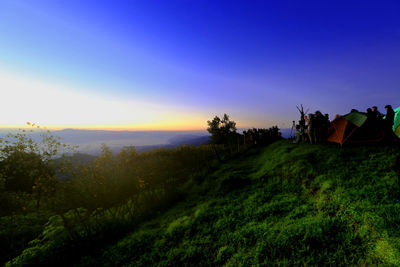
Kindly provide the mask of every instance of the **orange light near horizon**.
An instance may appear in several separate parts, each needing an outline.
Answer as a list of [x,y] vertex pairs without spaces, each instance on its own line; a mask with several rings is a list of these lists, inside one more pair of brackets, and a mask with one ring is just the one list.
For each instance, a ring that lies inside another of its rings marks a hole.
[[0,69],[0,87],[5,100],[0,107],[0,114],[8,114],[0,119],[0,128],[26,128],[25,121],[31,121],[48,129],[60,129],[69,128],[82,129],[137,130],[190,130],[205,129],[207,118],[199,112],[181,107],[172,106],[167,103],[159,103],[137,98],[135,100],[112,97],[106,95],[90,93],[81,88],[73,88],[66,86],[17,75]]
[[[0,128],[27,128],[26,121],[34,122],[44,128],[58,130],[67,128],[97,130],[162,131],[205,131],[207,127],[207,120],[211,120],[216,115],[221,117],[224,113],[216,110],[197,110],[184,105],[176,106],[170,103],[158,102],[152,100],[136,98],[132,100],[119,97],[112,97],[108,95],[90,93],[84,88],[63,85],[13,73],[0,68],[0,90],[4,100],[0,106],[0,114],[8,114],[0,117]],[[234,114],[229,114],[236,123],[238,128],[266,128],[276,124],[265,120],[264,116],[258,116],[255,120],[244,111],[238,111]]]
[[[52,130],[74,129],[81,130],[101,130],[124,131],[206,131],[206,127],[202,128],[194,126],[196,125],[191,126],[187,125],[188,126],[166,125],[153,125],[155,126],[147,125],[140,126],[138,125],[39,125],[41,129]],[[0,129],[29,129],[33,127],[27,125],[0,125]]]
[[[54,130],[72,129],[83,130],[99,130],[122,131],[207,131],[207,120],[199,119],[197,124],[185,124],[177,122],[170,122],[139,125],[129,124],[124,124],[116,125],[118,124],[106,125],[102,124],[96,125],[91,124],[89,125],[80,124],[54,125],[45,125],[37,124],[41,129]],[[26,124],[21,125],[17,124],[11,124],[9,125],[0,125],[0,129],[11,129],[9,128],[18,129],[18,128],[25,129],[33,128]],[[257,122],[252,125],[248,126],[242,126],[238,123],[237,128],[241,129],[258,128],[269,128],[269,126],[257,126]]]

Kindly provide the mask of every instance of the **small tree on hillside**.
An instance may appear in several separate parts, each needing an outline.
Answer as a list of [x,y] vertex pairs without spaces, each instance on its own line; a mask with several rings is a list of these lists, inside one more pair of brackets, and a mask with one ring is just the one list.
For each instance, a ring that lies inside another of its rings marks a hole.
[[[236,122],[230,120],[228,115],[224,114],[223,118],[221,119],[216,115],[212,121],[207,121],[208,125],[207,131],[211,134],[211,144],[216,145],[217,144],[228,145],[232,154],[233,149],[233,145],[236,139],[237,132],[236,131]],[[220,157],[214,145],[213,147],[218,159],[220,160]]]
[[[19,193],[27,193],[36,199],[36,205],[39,210],[41,198],[45,196],[50,197],[54,194],[58,181],[55,176],[56,162],[55,157],[63,151],[73,151],[73,147],[60,143],[59,138],[51,135],[49,131],[40,131],[40,141],[35,141],[33,137],[28,136],[26,130],[20,130],[19,132],[9,134],[5,137],[0,139],[0,176],[4,182],[4,191]],[[33,124],[27,123],[33,127],[40,128]],[[29,132],[33,133],[33,129]]]
[[228,144],[231,138],[232,139],[236,134],[236,122],[230,120],[228,115],[224,113],[222,120],[217,116],[216,115],[212,121],[207,121],[208,125],[207,131],[211,134],[211,143],[216,144]]

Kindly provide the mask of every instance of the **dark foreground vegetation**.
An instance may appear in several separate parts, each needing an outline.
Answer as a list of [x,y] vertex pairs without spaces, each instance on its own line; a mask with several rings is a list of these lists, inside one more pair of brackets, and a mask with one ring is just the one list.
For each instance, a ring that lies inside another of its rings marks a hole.
[[[113,154],[107,146],[103,146],[101,154],[96,158],[88,159],[77,154],[71,157],[76,148],[63,144],[48,131],[42,131],[39,140],[36,127],[34,137],[26,130],[11,134],[0,140],[0,264],[6,262],[22,253],[20,257],[9,263],[19,265],[31,264],[40,265],[59,265],[60,261],[67,265],[79,262],[81,256],[92,253],[114,242],[134,229],[140,223],[170,207],[176,202],[185,198],[193,181],[205,176],[211,170],[218,167],[220,163],[254,146],[251,142],[246,145],[243,136],[237,133],[233,121],[229,121],[229,127],[224,127],[226,120],[214,125],[213,136],[218,136],[218,140],[209,145],[193,146],[182,146],[175,149],[158,149],[140,153],[133,147],[124,147],[118,154]],[[276,136],[271,142],[280,137],[279,130],[274,127]]]
[[[137,153],[134,147],[127,147],[115,156],[105,145],[101,154],[93,162],[80,165],[73,164],[67,156],[54,160],[54,156],[65,147],[49,134],[44,132],[42,142],[35,142],[24,133],[18,133],[3,140],[1,168],[0,195],[0,258],[3,263],[23,252],[23,261],[15,261],[19,264],[38,264],[55,263],[62,259],[67,264],[76,260],[76,254],[93,249],[97,243],[107,242],[130,230],[137,223],[181,198],[179,187],[197,175],[204,175],[215,163],[216,159],[215,152],[224,157],[227,149],[220,145],[189,146],[185,146],[174,149],[160,149],[142,153]],[[56,179],[57,175],[63,179]]]
[[[105,146],[102,154],[91,163],[80,166],[69,164],[68,160],[58,161],[56,166],[38,163],[43,162],[51,163],[51,157],[46,158],[46,149],[37,152],[42,161],[36,160],[34,154],[3,150],[18,159],[22,157],[25,162],[33,162],[40,172],[31,173],[23,184],[31,182],[31,188],[3,180],[0,186],[1,208],[0,223],[1,260],[8,266],[39,265],[113,266],[188,265],[250,265],[257,264],[280,265],[361,265],[365,264],[400,265],[400,205],[398,201],[398,181],[393,166],[395,159],[400,153],[399,147],[379,146],[365,146],[342,148],[332,145],[293,144],[289,141],[280,141],[268,146],[241,146],[233,132],[228,144],[214,144],[195,147],[186,146],[175,149],[161,149],[139,154],[130,146],[114,156]],[[69,174],[65,182],[53,182],[53,172]],[[11,170],[11,163],[2,166],[3,170]],[[8,173],[8,177],[23,177]]]

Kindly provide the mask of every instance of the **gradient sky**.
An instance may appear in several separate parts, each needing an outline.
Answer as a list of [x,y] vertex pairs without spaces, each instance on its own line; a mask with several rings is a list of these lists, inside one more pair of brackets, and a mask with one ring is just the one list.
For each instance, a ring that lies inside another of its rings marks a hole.
[[290,127],[292,120],[298,119],[297,105],[302,104],[314,111],[318,109],[330,115],[348,113],[352,107],[361,110],[376,104],[382,111],[386,104],[400,107],[400,1],[235,1],[167,1],[71,0],[65,1],[43,0],[0,0],[0,125],[4,127],[24,125],[28,120],[48,127],[98,128],[109,129],[206,129],[206,120],[226,112],[242,127],[268,127],[276,124],[282,127]]

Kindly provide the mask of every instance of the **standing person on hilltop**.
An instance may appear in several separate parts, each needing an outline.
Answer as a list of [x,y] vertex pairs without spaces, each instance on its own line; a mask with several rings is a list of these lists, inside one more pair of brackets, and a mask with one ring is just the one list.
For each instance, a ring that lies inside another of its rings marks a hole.
[[323,118],[322,135],[322,141],[324,141],[325,142],[327,138],[330,125],[330,123],[329,114],[324,114]]
[[319,111],[316,111],[315,114],[315,124],[314,128],[315,134],[315,143],[317,143],[317,144],[322,142],[324,128],[325,126],[325,118],[323,114]]
[[367,108],[366,112],[367,118],[367,120],[365,124],[367,126],[365,126],[370,132],[372,131],[376,131],[377,127],[378,129],[377,122],[377,118],[375,114],[374,113],[371,108]]
[[377,106],[373,106],[372,109],[372,113],[374,114],[375,118],[379,120],[380,119],[382,118],[382,115],[378,110]]
[[309,138],[308,128],[309,122],[309,118],[306,114],[304,117],[304,125],[301,127],[303,127],[302,132],[302,140],[303,142],[307,142]]
[[392,109],[391,105],[387,105],[385,106],[386,112],[386,116],[384,117],[383,124],[386,138],[389,143],[393,141],[394,139],[393,127],[395,114],[393,109]]
[[308,134],[310,143],[311,144],[315,143],[315,115],[313,114],[309,114],[308,130]]
[[393,131],[394,115],[394,111],[391,105],[386,105],[385,107],[386,111],[386,115],[384,120],[383,123],[385,128],[388,132],[389,136],[392,136],[393,138]]
[[366,112],[367,116],[367,118],[371,121],[372,119],[373,121],[375,117],[376,117],[371,108],[367,108]]
[[384,121],[385,121],[385,125],[391,129],[392,129],[394,123],[394,119],[395,115],[394,111],[391,106],[392,105],[386,105],[385,108],[387,113],[386,114]]
[[314,129],[313,137],[314,137],[313,143],[316,144],[318,144],[320,140],[319,141],[320,137],[321,121],[321,116],[319,111],[316,111],[314,115],[313,127]]

